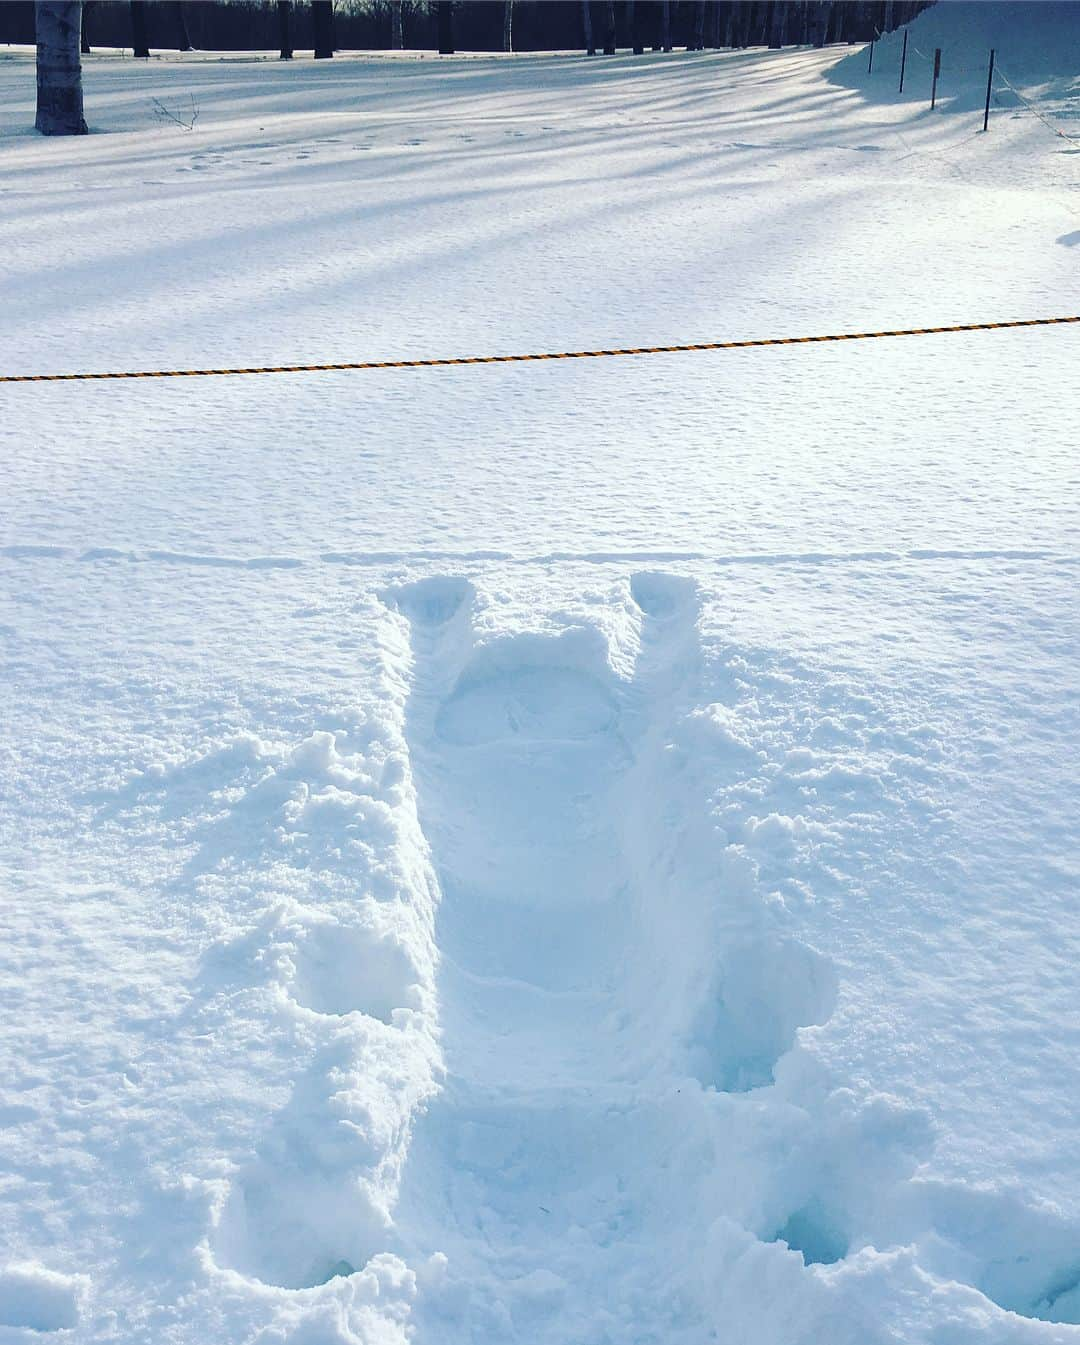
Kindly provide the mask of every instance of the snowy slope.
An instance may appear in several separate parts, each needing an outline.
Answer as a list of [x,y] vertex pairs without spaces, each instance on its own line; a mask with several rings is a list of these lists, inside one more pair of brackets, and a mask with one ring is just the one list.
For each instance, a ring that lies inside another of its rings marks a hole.
[[[0,863],[3,875],[0,1340],[392,1345],[903,1342],[1063,1345],[1080,1339],[1078,868],[1076,334],[1061,329],[477,370],[5,387],[0,462]],[[0,59],[4,372],[486,353],[946,323],[1077,312],[1077,156],[1025,107],[1003,109],[984,138],[965,112],[844,86],[846,52],[795,52],[664,57],[401,60],[87,62],[89,138],[63,143],[22,134],[34,100],[29,58]],[[1068,130],[1069,88],[1029,65],[1025,89]],[[153,101],[200,113],[191,133],[156,118]]]
[[[955,92],[971,88],[985,96],[988,51],[995,48],[997,67],[1046,98],[1046,86],[1060,81],[1065,90],[1080,81],[1075,57],[1080,37],[1080,4],[1073,0],[941,0],[908,23],[877,41],[875,55],[878,79],[874,80],[865,51],[853,52],[834,67],[832,78],[841,83],[859,84],[866,91],[895,92],[896,84],[889,88],[888,74],[897,69],[906,32],[913,85],[906,92],[925,94],[935,49],[942,50],[941,89],[943,109],[950,110]],[[1002,85],[996,86],[1002,105],[1016,106],[1016,99],[1008,98]]]

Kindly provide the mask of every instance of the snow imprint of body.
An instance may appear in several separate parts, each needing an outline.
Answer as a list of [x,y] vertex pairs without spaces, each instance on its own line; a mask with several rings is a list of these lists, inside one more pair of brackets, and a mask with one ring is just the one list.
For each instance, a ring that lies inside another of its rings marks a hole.
[[[672,1280],[648,1312],[661,1322],[688,1269],[669,1262],[662,1228],[682,1221],[683,1182],[690,1182],[700,1140],[678,1138],[682,1107],[665,1100],[698,1075],[707,1088],[735,1092],[766,1086],[802,1026],[828,1017],[834,981],[826,960],[781,931],[759,902],[749,864],[718,855],[704,785],[679,741],[680,725],[695,704],[702,664],[694,585],[668,574],[638,574],[615,600],[631,659],[581,625],[480,640],[473,628],[474,593],[467,584],[430,580],[388,596],[411,621],[415,668],[406,729],[418,782],[420,817],[439,877],[440,1008],[449,1078],[416,1130],[395,1220],[403,1244],[425,1254],[451,1248],[449,1286],[417,1307],[422,1340],[478,1340],[494,1333],[554,1341],[592,1307],[583,1298],[582,1257],[632,1296],[634,1280]],[[675,1151],[667,1161],[684,1175],[668,1190],[656,1155]],[[689,1326],[703,1311],[688,1300],[680,1311]]]
[[[1075,1230],[1057,1215],[1003,1195],[914,1179],[933,1142],[926,1118],[893,1099],[860,1097],[823,1079],[799,1032],[829,1019],[837,989],[832,963],[794,936],[778,903],[762,899],[761,864],[778,862],[810,832],[800,820],[750,807],[720,827],[710,801],[717,780],[756,769],[760,753],[738,706],[714,698],[698,630],[695,587],[670,575],[638,574],[614,591],[595,623],[538,617],[539,629],[497,635],[470,583],[439,577],[385,594],[388,683],[401,722],[318,731],[289,747],[246,738],[156,776],[165,811],[213,790],[193,872],[230,874],[245,866],[282,893],[250,932],[207,957],[208,985],[261,978],[278,1009],[312,1037],[310,1059],[218,1196],[204,1254],[226,1283],[296,1296],[275,1300],[282,1340],[314,1330],[346,1293],[343,1323],[359,1339],[397,1340],[409,1321],[418,1345],[466,1345],[493,1338],[555,1344],[578,1322],[585,1338],[702,1340],[722,1322],[771,1343],[798,1302],[808,1325],[845,1341],[853,1294],[901,1292],[902,1269],[979,1310],[1066,1321],[1076,1316]],[[806,772],[821,748],[789,751],[785,769]],[[744,679],[752,664],[732,654]]]
[[[828,1084],[799,1043],[800,1029],[829,1019],[837,990],[832,963],[794,937],[760,891],[756,855],[783,854],[807,832],[799,819],[748,814],[729,843],[709,811],[713,741],[727,771],[748,768],[757,758],[732,709],[699,704],[705,682],[694,587],[672,575],[638,574],[611,602],[620,615],[605,640],[577,625],[485,639],[474,625],[475,593],[462,581],[432,580],[389,596],[410,620],[415,661],[405,727],[418,784],[419,814],[439,878],[440,1006],[448,1081],[418,1124],[393,1220],[403,1255],[449,1254],[445,1277],[422,1288],[414,1316],[421,1341],[565,1340],[573,1327],[583,1339],[700,1339],[730,1320],[761,1341],[784,1340],[793,1303],[802,1302],[808,1328],[848,1338],[848,1287],[900,1274],[900,1247],[913,1248],[917,1275],[1028,1316],[1068,1320],[1076,1284],[1067,1223],[998,1194],[912,1180],[933,1139],[925,1116],[892,1098],[860,1098]],[[736,1288],[744,1269],[759,1282],[757,1308]],[[766,1285],[772,1276],[791,1277],[789,1295],[775,1302]],[[607,1287],[603,1311],[597,1312],[595,1284]],[[640,1285],[661,1286],[643,1303]]]

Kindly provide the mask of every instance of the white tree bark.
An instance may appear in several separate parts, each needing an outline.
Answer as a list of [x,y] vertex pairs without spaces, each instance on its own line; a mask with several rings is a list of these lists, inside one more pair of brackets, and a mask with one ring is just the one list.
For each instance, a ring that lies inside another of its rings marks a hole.
[[404,46],[403,13],[402,0],[391,0],[391,16],[392,50],[402,50]]
[[37,53],[37,94],[36,129],[45,135],[86,134],[88,129],[84,117],[80,48],[81,47],[82,0],[37,0],[35,11]]

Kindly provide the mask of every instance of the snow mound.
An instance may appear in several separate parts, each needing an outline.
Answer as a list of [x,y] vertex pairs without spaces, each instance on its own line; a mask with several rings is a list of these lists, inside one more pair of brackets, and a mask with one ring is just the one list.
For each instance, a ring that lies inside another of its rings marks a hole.
[[995,103],[1014,107],[1017,102],[1005,81],[1037,91],[1056,84],[1055,94],[1079,90],[1076,53],[1080,46],[1080,4],[1075,0],[1017,0],[1007,3],[986,3],[981,0],[941,0],[904,27],[884,36],[876,43],[873,72],[869,72],[865,48],[851,53],[832,68],[831,81],[858,90],[872,100],[897,100],[897,79],[905,30],[908,36],[907,67],[904,100],[928,99],[934,50],[941,48],[942,60],[937,106],[945,110],[963,110],[984,99],[989,49],[995,49]]

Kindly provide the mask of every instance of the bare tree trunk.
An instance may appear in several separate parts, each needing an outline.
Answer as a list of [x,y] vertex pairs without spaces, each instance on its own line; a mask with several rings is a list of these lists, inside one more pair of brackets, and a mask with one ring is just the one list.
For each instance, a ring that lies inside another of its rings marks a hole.
[[334,50],[333,21],[333,0],[312,0],[311,9],[314,38],[314,60],[333,58]]
[[771,49],[779,49],[784,45],[787,7],[781,0],[774,0],[771,11],[768,44]]
[[824,47],[828,34],[829,23],[831,15],[831,0],[820,0],[816,7],[814,46],[818,48]]
[[149,50],[147,37],[145,0],[131,0],[130,10],[133,56],[139,58],[149,58]]
[[754,10],[754,0],[744,0],[742,7],[743,11],[740,32],[739,46],[744,49],[749,48],[752,41]]
[[857,3],[848,3],[838,7],[840,14],[837,30],[837,40],[843,42],[853,42],[852,31],[853,25],[858,22],[858,17],[861,6]]
[[82,23],[82,0],[37,0],[35,11],[37,88],[36,129],[44,135],[86,134],[88,129],[84,119],[80,52]]
[[813,16],[815,11],[817,0],[801,0],[800,11],[801,45],[811,45],[813,38]]
[[439,54],[454,54],[453,15],[452,0],[438,0],[437,9],[437,24],[438,50]]
[[671,31],[671,9],[670,0],[661,0],[661,45],[664,52],[672,52]]
[[402,0],[391,0],[390,12],[391,24],[391,46],[393,50],[402,50],[404,45],[403,5]]
[[706,0],[696,0],[694,13],[692,49],[699,52],[704,49],[705,16],[706,10]]
[[82,7],[80,46],[81,54],[91,54],[91,48],[88,36],[87,25],[87,20],[88,14],[92,7],[94,0],[84,0]]
[[607,0],[605,7],[605,28],[604,55],[616,55],[616,17],[614,0]]
[[590,0],[582,0],[582,10],[585,45],[588,56],[594,56],[596,52],[593,30]]
[[641,30],[641,16],[636,4],[636,0],[626,0],[626,10],[627,24],[630,34],[633,52],[634,55],[644,54],[644,45]]
[[504,0],[503,31],[503,49],[504,53],[510,53],[513,49],[512,42],[513,0]]
[[173,0],[171,7],[178,36],[178,50],[184,52],[193,50],[188,32],[183,9],[182,0]]
[[277,7],[279,30],[280,60],[289,60],[293,58],[293,50],[291,34],[291,0],[277,0]]

